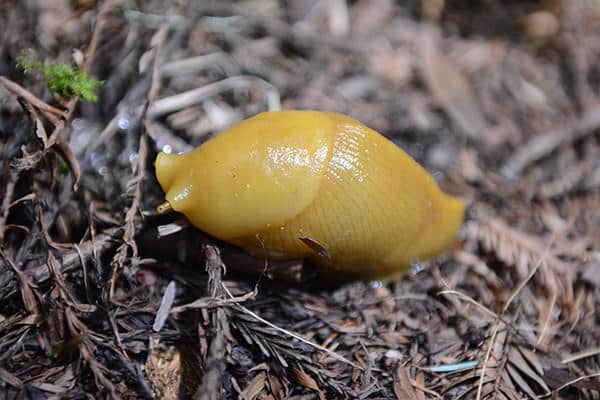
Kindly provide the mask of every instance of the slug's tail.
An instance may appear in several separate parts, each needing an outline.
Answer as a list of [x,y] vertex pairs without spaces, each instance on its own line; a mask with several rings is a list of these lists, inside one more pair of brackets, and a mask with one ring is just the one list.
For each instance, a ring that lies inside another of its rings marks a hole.
[[411,262],[430,259],[448,250],[452,247],[456,240],[457,233],[464,220],[464,216],[466,207],[466,203],[463,199],[440,192],[437,207],[433,208],[431,216],[418,240],[412,244],[408,251],[410,255],[409,260]]

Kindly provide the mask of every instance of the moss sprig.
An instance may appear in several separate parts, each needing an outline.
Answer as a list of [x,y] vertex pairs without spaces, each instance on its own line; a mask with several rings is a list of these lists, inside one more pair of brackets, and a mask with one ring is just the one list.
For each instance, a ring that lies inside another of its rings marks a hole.
[[17,68],[21,69],[24,73],[28,73],[39,70],[42,74],[50,91],[56,96],[66,97],[79,96],[85,101],[96,102],[98,98],[95,91],[103,85],[104,81],[99,81],[91,77],[85,72],[66,64],[58,63],[46,65],[41,61],[35,59],[35,53],[30,49],[22,51],[17,60]]

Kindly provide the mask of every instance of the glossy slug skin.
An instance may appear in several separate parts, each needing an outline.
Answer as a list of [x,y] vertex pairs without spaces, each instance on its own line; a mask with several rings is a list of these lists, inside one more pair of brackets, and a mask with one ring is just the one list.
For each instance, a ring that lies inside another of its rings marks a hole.
[[[172,208],[184,214],[193,225],[213,236],[241,247],[254,256],[275,259],[309,258],[320,266],[323,274],[336,279],[376,279],[402,275],[413,262],[434,257],[451,247],[464,216],[465,203],[461,199],[443,194],[429,173],[392,142],[354,119],[340,114],[311,111],[279,111],[259,114],[224,131],[191,152],[183,155],[159,154],[155,164],[158,179]],[[299,238],[308,238],[327,249],[327,255],[318,255]]]

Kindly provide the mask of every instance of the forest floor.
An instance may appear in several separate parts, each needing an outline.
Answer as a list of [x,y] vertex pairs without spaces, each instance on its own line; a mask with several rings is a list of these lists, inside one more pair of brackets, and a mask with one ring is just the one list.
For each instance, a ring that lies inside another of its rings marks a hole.
[[[219,1],[1,1],[0,5],[0,399],[144,398],[243,399],[325,398],[470,399],[597,399],[600,395],[600,50],[600,2],[592,0],[516,1],[269,0]],[[310,266],[302,263],[251,273],[247,264],[227,255],[232,249],[189,226],[179,214],[160,215],[154,210],[164,199],[152,166],[158,150],[187,151],[241,119],[279,107],[286,109],[312,109],[345,113],[387,136],[430,171],[444,190],[466,198],[470,207],[456,247],[443,258],[415,266],[404,278],[389,282],[320,283]],[[41,73],[19,71],[16,58],[27,48],[41,61],[75,66],[104,82],[95,103],[65,93],[51,94]]]

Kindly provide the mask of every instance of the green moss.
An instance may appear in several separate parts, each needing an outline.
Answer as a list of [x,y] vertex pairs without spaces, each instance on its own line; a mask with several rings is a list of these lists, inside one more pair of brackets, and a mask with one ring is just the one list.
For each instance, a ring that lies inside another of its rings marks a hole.
[[22,52],[17,59],[17,67],[27,73],[38,70],[42,73],[49,89],[54,95],[64,97],[80,96],[84,101],[97,102],[97,96],[95,91],[103,85],[104,81],[99,81],[91,77],[85,72],[68,65],[57,63],[58,64],[45,65],[43,62],[34,60],[34,55],[33,51],[29,49]]

